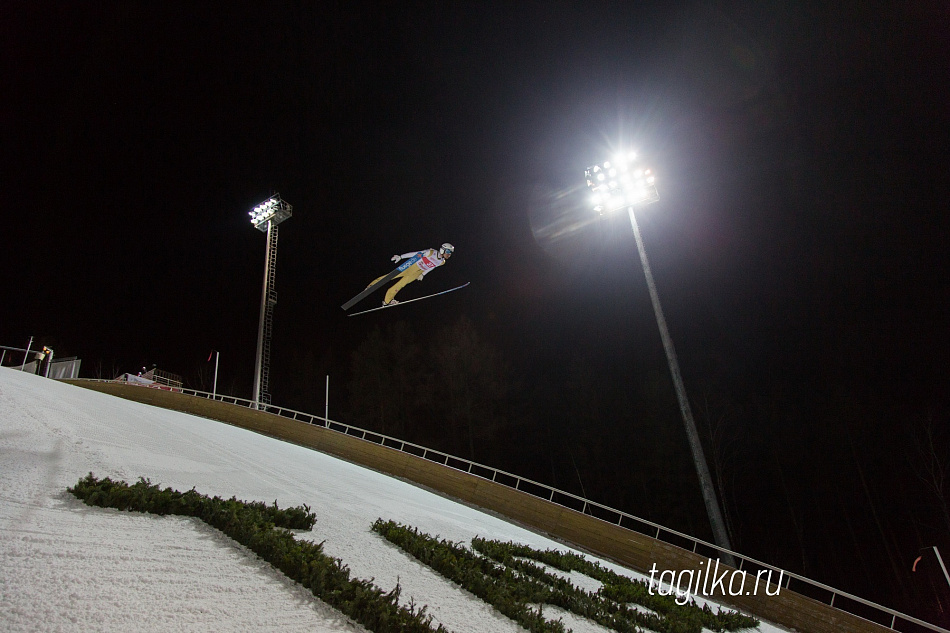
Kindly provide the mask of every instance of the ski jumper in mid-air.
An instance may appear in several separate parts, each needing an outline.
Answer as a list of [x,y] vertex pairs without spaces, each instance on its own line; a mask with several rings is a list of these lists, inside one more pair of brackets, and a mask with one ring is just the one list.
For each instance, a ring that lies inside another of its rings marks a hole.
[[[397,304],[395,297],[400,290],[413,281],[420,280],[431,271],[443,265],[454,252],[454,246],[446,242],[438,249],[429,248],[423,251],[416,251],[400,255],[395,255],[390,259],[395,262],[421,255],[417,262],[395,277],[398,281],[387,290],[383,303],[384,306]],[[387,276],[383,275],[372,282],[368,287],[372,286]]]

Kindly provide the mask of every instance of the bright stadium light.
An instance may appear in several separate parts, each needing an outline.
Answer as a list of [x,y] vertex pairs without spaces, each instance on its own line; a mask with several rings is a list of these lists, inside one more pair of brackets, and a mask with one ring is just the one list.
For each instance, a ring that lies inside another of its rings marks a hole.
[[616,181],[604,182],[604,170],[612,170],[610,162],[588,167],[585,171],[586,184],[593,194],[593,210],[603,215],[623,208],[627,208],[651,298],[657,322],[677,397],[713,534],[717,545],[724,550],[721,557],[724,563],[734,565],[730,543],[723,518],[681,376],[674,346],[670,336],[634,211],[636,207],[650,204],[659,200],[655,184],[655,175],[650,168],[639,162],[635,151],[618,156],[615,164],[623,173],[623,177]]
[[[601,201],[595,202],[592,206],[599,213],[604,214],[633,205],[642,205],[658,201],[659,197],[655,187],[655,178],[651,170],[638,162],[636,152],[619,153],[614,161],[591,166],[584,171],[587,184],[594,194],[601,194]],[[609,203],[602,202],[609,199]]]
[[270,404],[269,383],[269,365],[273,316],[273,309],[277,301],[276,291],[274,287],[276,278],[277,236],[277,225],[292,216],[292,206],[280,198],[278,193],[264,202],[256,206],[248,213],[255,228],[267,234],[264,277],[260,311],[259,327],[254,376],[253,395],[254,408],[258,409],[261,403]]
[[268,223],[272,223],[276,225],[292,216],[292,206],[280,199],[278,194],[257,206],[249,213],[253,225],[259,230],[263,232],[267,232]]

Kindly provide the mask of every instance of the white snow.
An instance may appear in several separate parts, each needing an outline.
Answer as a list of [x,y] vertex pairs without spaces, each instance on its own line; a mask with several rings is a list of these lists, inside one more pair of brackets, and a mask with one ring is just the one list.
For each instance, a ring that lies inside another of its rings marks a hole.
[[[202,494],[279,503],[280,507],[308,504],[318,517],[312,533],[296,536],[325,542],[325,552],[346,562],[355,577],[371,579],[384,590],[402,584],[402,601],[426,605],[436,621],[455,631],[514,632],[522,629],[478,599],[454,585],[370,531],[371,522],[380,517],[415,526],[425,532],[468,545],[473,536],[519,542],[541,549],[566,547],[516,525],[396,479],[326,455],[214,421],[152,407],[0,367],[0,630],[9,632],[162,631],[353,631],[362,629],[224,535],[195,519],[157,516],[88,507],[64,491],[88,473],[133,482],[140,477],[183,491],[194,487]],[[611,569],[639,578],[643,577],[601,560]],[[758,630],[768,632],[783,630],[763,623]]]

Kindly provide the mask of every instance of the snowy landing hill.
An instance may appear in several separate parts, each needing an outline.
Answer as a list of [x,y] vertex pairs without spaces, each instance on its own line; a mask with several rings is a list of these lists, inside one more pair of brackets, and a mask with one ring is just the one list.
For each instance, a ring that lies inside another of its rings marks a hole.
[[[456,632],[513,633],[524,629],[369,530],[377,517],[418,527],[422,531],[468,545],[475,536],[522,543],[538,549],[570,549],[516,525],[393,478],[326,455],[214,421],[141,404],[0,367],[0,630],[7,632],[46,631],[78,632],[95,631],[280,631],[284,633],[364,630],[225,536],[197,519],[123,512],[88,507],[65,491],[88,473],[134,483],[142,476],[159,485],[224,497],[279,503],[281,507],[308,504],[318,517],[312,533],[297,536],[324,543],[325,552],[347,563],[354,577],[372,579],[385,591],[402,585],[402,602],[427,606],[435,621]],[[565,612],[563,622],[577,633],[607,629]],[[597,583],[574,572],[573,584],[589,588]],[[606,567],[635,578],[643,576],[601,560]],[[756,631],[770,633],[784,630],[764,623]]]

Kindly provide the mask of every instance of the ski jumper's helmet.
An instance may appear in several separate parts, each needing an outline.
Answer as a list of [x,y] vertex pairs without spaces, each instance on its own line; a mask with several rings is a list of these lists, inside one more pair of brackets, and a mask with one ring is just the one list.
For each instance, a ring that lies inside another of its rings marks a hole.
[[445,243],[440,247],[439,252],[440,256],[444,257],[446,254],[450,255],[454,253],[454,246],[449,243]]

